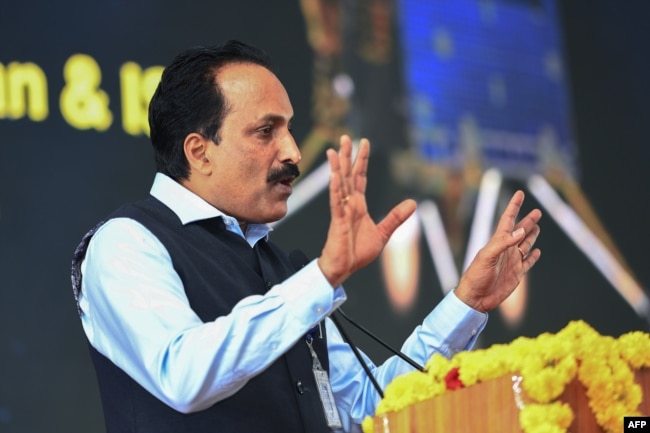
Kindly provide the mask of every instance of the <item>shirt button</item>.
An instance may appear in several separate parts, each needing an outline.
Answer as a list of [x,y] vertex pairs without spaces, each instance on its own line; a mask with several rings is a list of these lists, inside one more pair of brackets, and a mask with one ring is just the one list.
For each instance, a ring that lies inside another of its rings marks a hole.
[[319,313],[319,314],[323,312],[323,308],[322,307],[318,307],[314,310],[318,313]]
[[296,388],[299,394],[304,394],[304,387],[301,381],[297,381],[299,382],[296,382]]
[[474,328],[471,332],[472,337],[473,336],[477,334],[477,330],[475,329]]

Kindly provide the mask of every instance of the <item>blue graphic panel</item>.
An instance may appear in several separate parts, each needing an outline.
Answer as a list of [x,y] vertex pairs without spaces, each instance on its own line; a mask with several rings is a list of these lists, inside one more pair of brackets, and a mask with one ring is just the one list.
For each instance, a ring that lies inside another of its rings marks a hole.
[[562,45],[554,1],[400,0],[399,5],[399,21],[404,59],[404,72],[408,96],[411,140],[419,157],[430,163],[457,166],[472,159],[480,162],[484,168],[497,167],[506,175],[521,177],[561,164],[564,169],[575,174],[576,169],[574,147],[571,139],[569,107],[565,80]]

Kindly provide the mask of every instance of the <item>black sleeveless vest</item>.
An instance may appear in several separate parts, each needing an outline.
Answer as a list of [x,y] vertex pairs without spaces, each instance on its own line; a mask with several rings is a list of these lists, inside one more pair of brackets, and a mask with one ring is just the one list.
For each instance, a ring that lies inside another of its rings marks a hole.
[[[91,355],[98,379],[105,420],[108,433],[144,432],[159,433],[206,432],[261,433],[321,433],[329,432],[312,372],[312,358],[302,336],[295,345],[262,373],[252,379],[236,394],[200,412],[183,414],[162,403],[96,350],[90,346]],[[296,270],[285,253],[271,243],[261,240],[253,250],[243,238],[226,230],[221,217],[183,225],[175,214],[157,199],[151,198],[123,207],[108,218],[126,217],[136,220],[149,229],[162,243],[170,254],[174,268],[182,280],[191,307],[204,322],[212,321],[219,316],[227,314],[239,300],[246,296],[265,293],[270,287],[284,280]],[[80,288],[80,267],[90,238],[101,223],[84,237],[73,258],[73,285],[77,295]],[[316,337],[313,345],[325,370],[329,369],[325,334],[322,338]]]

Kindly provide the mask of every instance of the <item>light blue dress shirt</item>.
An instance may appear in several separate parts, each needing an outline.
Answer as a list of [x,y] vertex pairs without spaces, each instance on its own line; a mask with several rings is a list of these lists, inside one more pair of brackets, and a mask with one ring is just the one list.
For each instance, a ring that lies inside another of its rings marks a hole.
[[[273,287],[264,295],[254,295],[242,299],[229,314],[207,323],[202,322],[190,307],[180,278],[174,271],[169,254],[159,240],[141,224],[128,218],[117,218],[109,221],[98,230],[92,239],[81,267],[83,278],[79,303],[83,328],[91,344],[152,394],[176,410],[186,413],[202,410],[235,393],[253,377],[269,366],[319,322],[325,319],[329,356],[331,385],[345,430],[356,432],[365,417],[374,413],[379,397],[353,353],[328,317],[346,300],[342,286],[333,290],[314,260],[284,282]],[[435,351],[449,357],[458,352],[470,349],[487,322],[487,315],[471,309],[450,292],[404,342],[402,351],[418,363],[424,364]],[[173,210],[184,224],[199,220],[222,216],[227,229],[244,237],[251,246],[269,234],[268,225],[249,224],[245,235],[235,219],[223,214],[199,197],[160,172],[155,178],[150,194]],[[411,366],[397,357],[391,357],[379,367],[365,357],[382,388],[395,377],[412,370]]]

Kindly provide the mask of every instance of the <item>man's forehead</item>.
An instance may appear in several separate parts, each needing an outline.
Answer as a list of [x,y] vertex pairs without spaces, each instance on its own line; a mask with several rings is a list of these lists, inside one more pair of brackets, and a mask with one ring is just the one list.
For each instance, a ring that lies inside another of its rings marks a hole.
[[280,121],[290,121],[293,117],[293,110],[288,96],[284,87],[277,77],[269,70],[259,65],[246,63],[237,63],[222,68],[215,78],[224,96],[230,113],[246,110],[248,114],[259,120]]
[[250,63],[235,63],[224,66],[220,69],[215,76],[215,80],[217,84],[223,91],[240,92],[263,88],[269,86],[276,86],[283,87],[279,80],[274,73],[262,66]]

